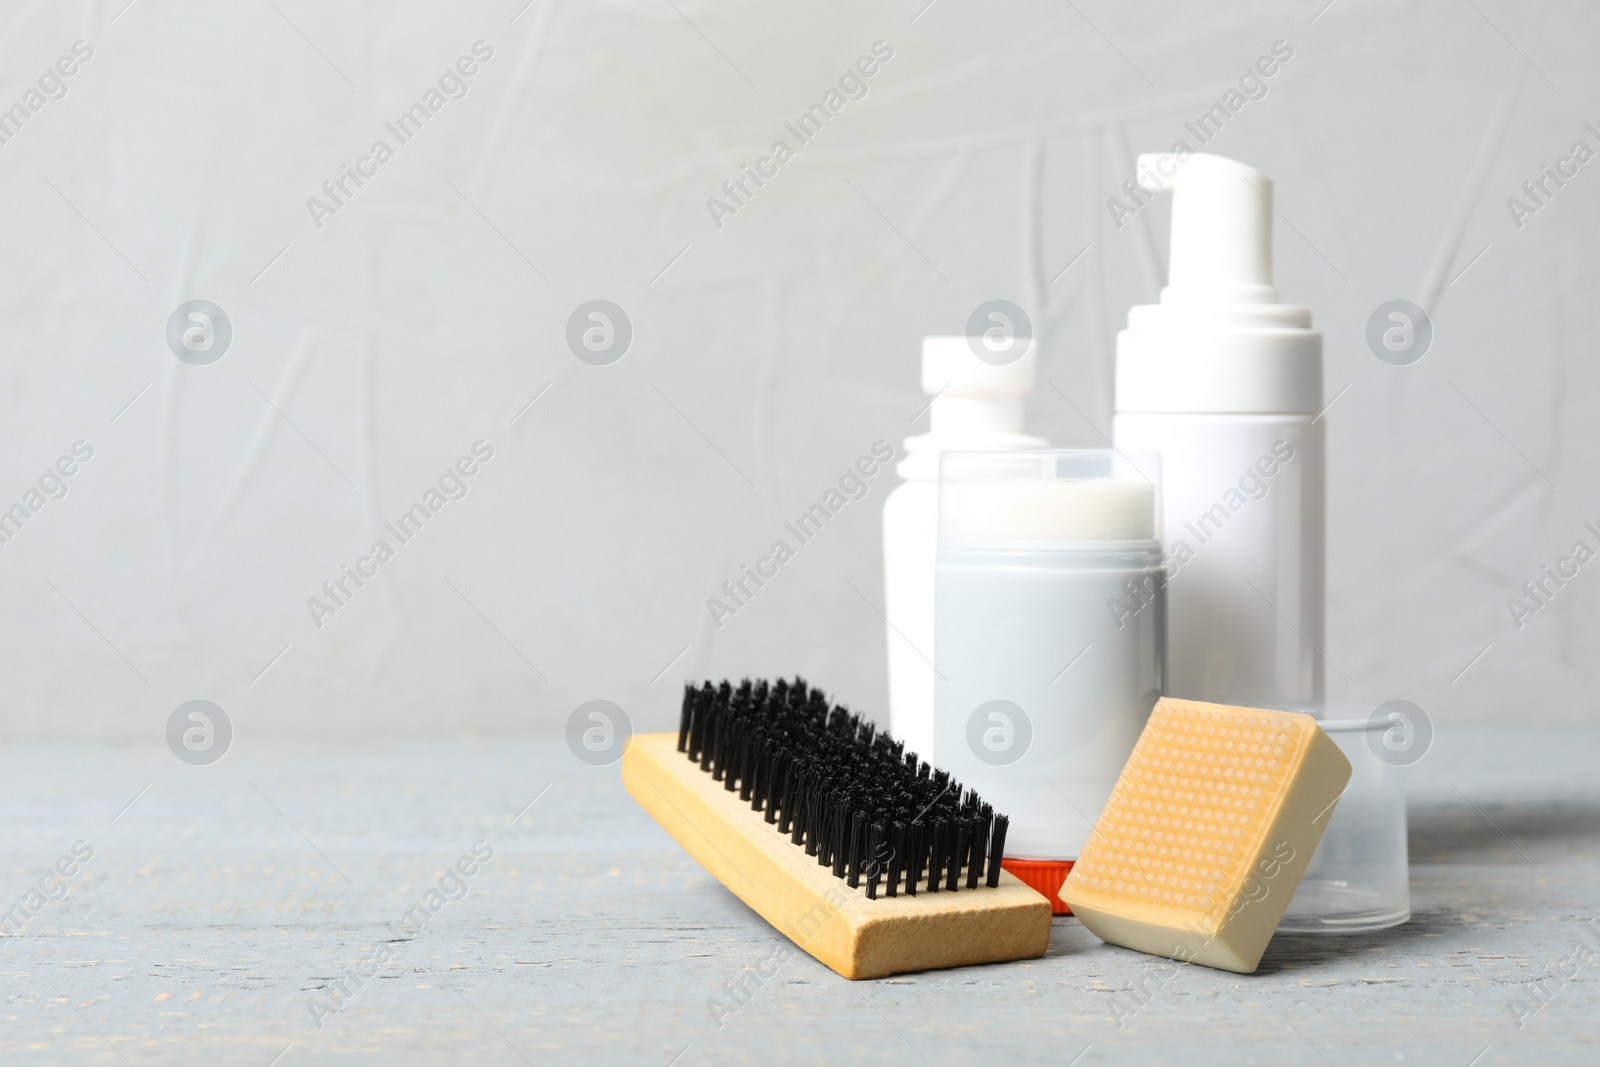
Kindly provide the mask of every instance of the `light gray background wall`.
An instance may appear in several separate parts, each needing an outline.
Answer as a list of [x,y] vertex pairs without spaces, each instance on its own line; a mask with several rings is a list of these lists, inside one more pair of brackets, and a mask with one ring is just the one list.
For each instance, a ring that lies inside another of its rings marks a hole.
[[[1600,163],[1588,165],[1519,229],[1505,201],[1600,121],[1594,7],[1449,2],[1308,4],[734,3],[670,0],[320,4],[310,0],[15,2],[0,13],[0,106],[10,107],[80,38],[94,56],[0,151],[0,506],[10,506],[79,439],[94,457],[0,552],[0,730],[7,736],[157,737],[176,703],[203,696],[228,708],[240,737],[558,730],[581,700],[612,698],[643,727],[665,727],[683,679],[800,672],[880,716],[886,700],[878,513],[893,476],[881,475],[740,614],[713,629],[704,602],[876,441],[919,431],[918,338],[960,329],[978,302],[1004,296],[1030,309],[1044,342],[1029,427],[1065,445],[1096,446],[1109,428],[1112,343],[1129,304],[1154,299],[1164,272],[1166,207],[1153,205],[1117,229],[1106,207],[1140,151],[1164,149],[1278,40],[1295,54],[1207,148],[1258,165],[1278,182],[1277,283],[1326,330],[1330,487],[1328,676],[1333,697],[1416,700],[1437,722],[1575,723],[1592,716],[1599,564],[1518,630],[1505,600],[1598,520],[1594,353]],[[346,607],[317,630],[305,602],[478,439],[495,457]],[[705,202],[880,39],[895,51],[869,88],[720,229]],[[305,203],[479,39],[495,53],[452,101],[320,230]],[[1437,337],[1424,360],[1400,369],[1377,361],[1363,341],[1368,314],[1395,296],[1431,309]],[[568,314],[596,296],[625,307],[636,333],[626,357],[608,368],[580,364],[563,341]],[[216,301],[232,319],[232,348],[210,367],[180,363],[163,338],[168,315],[192,297]]]

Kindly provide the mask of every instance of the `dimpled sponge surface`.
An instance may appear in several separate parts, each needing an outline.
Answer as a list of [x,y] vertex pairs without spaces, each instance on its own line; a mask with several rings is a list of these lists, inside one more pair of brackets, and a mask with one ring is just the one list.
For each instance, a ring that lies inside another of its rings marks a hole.
[[1108,943],[1242,973],[1254,971],[1296,888],[1351,773],[1351,763],[1309,715],[1163,698],[1158,702],[1060,896],[1091,931]]

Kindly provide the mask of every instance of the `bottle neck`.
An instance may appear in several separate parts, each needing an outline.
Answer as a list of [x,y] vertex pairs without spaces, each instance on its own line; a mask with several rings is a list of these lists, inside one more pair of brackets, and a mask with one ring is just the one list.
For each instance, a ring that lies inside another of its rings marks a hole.
[[1024,396],[979,396],[941,395],[931,401],[929,432],[907,438],[904,443],[905,455],[896,468],[898,475],[906,481],[934,481],[938,478],[939,456],[942,451],[1011,450],[1042,448],[1047,445],[1046,439],[1024,433]]
[[937,437],[957,436],[964,437],[991,434],[1021,434],[1024,418],[1023,398],[1019,396],[988,397],[960,396],[938,396],[930,404],[930,433]]

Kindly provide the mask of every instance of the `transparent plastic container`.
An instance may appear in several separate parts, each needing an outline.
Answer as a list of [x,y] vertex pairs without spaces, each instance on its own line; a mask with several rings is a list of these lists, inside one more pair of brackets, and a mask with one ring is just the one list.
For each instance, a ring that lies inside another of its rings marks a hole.
[[1329,819],[1329,824],[1277,930],[1304,933],[1370,932],[1399,925],[1410,918],[1407,815],[1401,768],[1379,757],[1377,739],[1390,723],[1371,719],[1370,708],[1357,705],[1283,705],[1284,709],[1311,713],[1352,764],[1351,780]]
[[941,461],[935,600],[935,762],[1010,817],[1006,858],[1057,862],[1077,859],[1164,685],[1165,598],[1158,519],[1159,459],[1104,450],[1036,450],[1027,452],[945,453]]

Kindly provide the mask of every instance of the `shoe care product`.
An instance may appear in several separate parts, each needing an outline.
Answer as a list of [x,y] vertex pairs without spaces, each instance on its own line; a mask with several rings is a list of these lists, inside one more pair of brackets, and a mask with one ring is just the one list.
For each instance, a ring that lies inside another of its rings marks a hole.
[[1240,163],[1210,154],[1139,156],[1143,188],[1173,191],[1169,277],[1158,304],[1134,307],[1117,343],[1114,443],[1119,450],[1157,452],[1163,457],[1163,529],[1168,571],[1168,693],[1190,699],[1250,704],[1319,701],[1323,694],[1324,566],[1324,451],[1320,333],[1313,330],[1308,309],[1279,303],[1272,270],[1273,185],[1265,175]]
[[939,763],[1012,815],[1005,851],[1006,867],[1050,898],[1058,914],[1067,911],[1056,893],[1087,838],[1163,687],[1165,621],[1156,507],[1161,473],[1156,457],[1093,451],[1042,450],[1019,452],[945,452],[941,461],[935,603],[936,747]]
[[1105,942],[1239,973],[1253,972],[1292,898],[1352,772],[1351,763],[1310,715],[1162,698],[1157,705],[1061,895],[1085,926]]
[[1008,819],[954,780],[798,679],[794,682],[686,687],[679,733],[634,736],[622,758],[623,781],[638,803],[720,882],[803,950],[848,979],[875,978],[902,972],[1043,956],[1049,940],[1051,907],[1037,893],[1000,868]]
[[1025,449],[1043,447],[1044,439],[1023,434],[1023,402],[1035,381],[1036,343],[1031,341],[1012,362],[995,364],[976,355],[984,341],[960,336],[925,337],[922,347],[922,388],[931,397],[929,433],[907,438],[897,472],[904,481],[890,493],[883,510],[884,562],[891,732],[911,749],[937,761],[934,749],[934,573],[938,518],[938,456],[945,450]]

